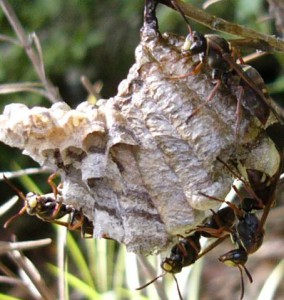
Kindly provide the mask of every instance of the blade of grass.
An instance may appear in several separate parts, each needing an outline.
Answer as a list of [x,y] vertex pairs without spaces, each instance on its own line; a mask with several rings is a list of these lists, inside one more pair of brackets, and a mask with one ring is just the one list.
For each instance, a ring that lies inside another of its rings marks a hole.
[[[158,275],[162,273],[162,271],[160,267],[160,256],[150,256],[146,258],[145,257],[141,255],[137,255],[138,260],[139,264],[140,276],[138,277],[143,278],[143,280],[142,285],[148,282],[153,279]],[[163,278],[156,281],[146,287],[147,294],[150,299],[157,298],[158,294],[160,299],[168,299],[167,295],[166,288],[169,284],[169,283],[172,278],[173,277],[167,274],[163,277]]]
[[138,287],[139,283],[139,279],[138,272],[139,272],[138,268],[136,255],[133,253],[129,253],[125,252],[125,268],[126,286],[129,288],[133,290]]
[[95,239],[84,239],[83,243],[84,242],[87,253],[86,254],[87,256],[87,260],[89,264],[89,268],[93,278],[95,282],[96,274],[95,267],[97,258],[96,247],[97,240]]
[[0,293],[0,299],[5,300],[20,300],[22,299],[10,296]]
[[[130,299],[141,300],[145,300],[156,299],[156,297],[152,298],[144,296],[145,295],[139,295],[137,292],[139,291],[132,291],[121,287],[117,289],[119,289],[119,293],[121,296],[122,297],[118,299],[123,299],[123,300],[127,299],[132,300]],[[115,296],[115,300],[118,300],[117,295],[116,293]],[[162,298],[161,298],[159,299],[166,300]]]
[[[189,277],[188,275],[186,288],[188,292],[187,295],[188,295],[187,298],[189,300],[197,300],[201,298],[199,296],[200,292],[201,282],[201,278],[204,262],[204,258],[202,257],[193,264],[191,272]],[[190,285],[189,283],[190,280]]]
[[[113,276],[116,263],[116,255],[117,251],[116,247],[117,245],[115,241],[105,240],[105,243],[107,247],[107,266],[106,271],[107,281],[107,287],[108,289],[112,288],[113,284]],[[98,243],[100,243],[100,240],[97,240]],[[120,245],[117,247],[121,247]]]
[[264,284],[261,291],[260,292],[258,297],[257,300],[270,300],[274,299],[274,295],[278,287],[281,283],[281,281],[284,275],[284,259],[277,264],[277,265],[270,274]]
[[10,252],[9,251],[9,256],[23,273],[26,279],[28,279],[31,284],[31,289],[34,287],[42,297],[44,299],[55,299],[55,297],[52,292],[46,285],[35,266],[33,264],[28,258],[24,256],[21,252],[15,250]]
[[[56,225],[52,226],[55,228],[57,235],[57,264],[60,271],[58,278],[58,291],[59,299],[62,300],[68,300],[69,298],[68,286],[67,281],[66,274],[68,271],[67,257],[66,252],[67,232],[67,228],[63,226],[54,226]],[[64,219],[68,219],[68,216],[64,216],[67,217]]]
[[125,277],[125,266],[126,262],[125,259],[125,255],[126,251],[124,246],[119,246],[116,259],[114,263],[113,276],[113,288],[119,300],[122,296],[121,294],[121,290],[120,290],[124,283]]
[[[66,276],[67,276],[67,280],[70,286],[77,290],[79,292],[84,296],[92,300],[99,299],[103,299],[101,295],[95,290],[95,288],[87,284],[76,276],[73,275],[69,273],[67,273]],[[53,274],[58,275],[60,271],[56,266],[49,264],[48,267]]]
[[0,207],[0,216],[1,216],[7,213],[16,203],[19,199],[19,197],[18,196],[14,196],[11,198],[2,205]]
[[90,271],[89,266],[86,261],[83,255],[83,253],[78,244],[75,240],[70,232],[68,232],[67,237],[67,248],[70,255],[70,257],[74,263],[84,282],[88,285],[93,288],[95,287],[93,280],[92,275]]
[[97,257],[96,264],[96,270],[97,278],[96,276],[97,285],[99,289],[101,292],[106,291],[108,290],[109,286],[108,282],[110,281],[110,285],[111,283],[111,277],[114,261],[109,259],[108,256],[108,248],[107,241],[105,240],[97,240],[96,243],[96,253]]

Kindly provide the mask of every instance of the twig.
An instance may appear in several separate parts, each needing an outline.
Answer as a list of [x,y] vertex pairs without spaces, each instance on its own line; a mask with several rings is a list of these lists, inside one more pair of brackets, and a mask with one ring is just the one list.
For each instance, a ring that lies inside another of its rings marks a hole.
[[13,83],[9,84],[6,84],[0,85],[0,94],[7,94],[23,92],[31,92],[36,93],[50,100],[50,97],[49,92],[46,91],[46,90],[33,87],[34,86],[42,86],[42,84],[37,83],[32,84],[26,83]]
[[[139,254],[137,256],[138,262],[141,266],[141,273],[143,278],[146,272],[147,278],[149,275],[152,279],[156,277],[157,275],[154,268],[151,265],[144,256],[143,256]],[[158,294],[161,300],[162,299],[168,299],[167,294],[166,296],[165,290],[163,286],[163,283],[158,281],[154,281],[153,283]]]
[[206,9],[213,4],[217,3],[218,2],[223,1],[221,0],[208,0],[204,2],[202,6],[204,10],[205,9]]
[[25,286],[22,280],[16,278],[5,276],[0,276],[0,282],[3,283],[13,285],[17,285],[22,287],[20,288],[25,288]]
[[[256,31],[237,24],[231,23],[223,19],[211,15],[207,13],[203,10],[197,8],[191,4],[185,3],[179,0],[175,0],[178,4],[186,16],[195,21],[202,24],[211,29],[243,37],[244,38],[252,40],[253,43],[257,45],[258,48],[264,51],[274,51],[284,52],[284,43],[283,39],[273,37]],[[170,0],[159,0],[158,2],[175,9]]]
[[4,254],[10,251],[19,250],[23,250],[34,249],[40,247],[45,246],[51,243],[52,241],[51,239],[47,238],[48,239],[43,239],[34,241],[16,242],[0,242],[0,255]]
[[43,299],[50,300],[55,299],[55,297],[52,293],[51,290],[49,290],[40,276],[34,265],[24,256],[18,251],[13,251],[9,253],[9,257],[13,260],[22,271],[26,273],[27,277],[31,282],[37,290],[40,295],[41,295]]
[[[0,207],[0,216],[4,215],[5,214],[18,202],[19,198],[18,196],[14,196],[11,198],[3,204]],[[1,254],[1,250],[2,250],[1,248],[0,252]]]
[[3,180],[3,175],[5,175],[5,177],[9,179],[27,175],[39,174],[46,173],[50,173],[51,171],[51,170],[45,167],[40,167],[42,168],[29,168],[16,171],[11,172],[7,171],[3,172],[0,173],[0,181]]
[[4,35],[0,34],[0,41],[7,42],[8,42],[15,45],[20,46],[21,46],[21,45],[18,40],[17,40],[6,35]]
[[[38,76],[45,87],[48,95],[48,99],[53,103],[57,102],[62,100],[60,96],[57,88],[53,86],[51,82],[47,78],[45,73],[41,47],[38,39],[35,33],[34,33],[28,37],[25,33],[24,29],[21,24],[14,11],[6,0],[0,0],[0,5],[3,11],[11,25],[17,36],[21,44],[24,48],[28,57],[32,63],[35,70]],[[34,49],[31,45],[34,43],[36,51]]]
[[67,241],[67,228],[65,227],[61,227],[57,229],[57,263],[59,271],[57,285],[58,283],[58,299],[61,300],[67,299],[68,294],[67,285],[67,253],[66,249],[67,249],[66,245]]

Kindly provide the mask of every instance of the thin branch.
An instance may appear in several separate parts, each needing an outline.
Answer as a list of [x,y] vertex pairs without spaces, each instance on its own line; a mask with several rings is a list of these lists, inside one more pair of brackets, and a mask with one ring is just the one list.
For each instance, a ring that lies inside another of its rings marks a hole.
[[14,45],[21,46],[21,45],[18,40],[17,40],[6,35],[0,34],[0,41],[4,42],[8,42]]
[[39,167],[41,168],[29,168],[16,171],[8,172],[10,171],[0,172],[0,181],[3,180],[3,175],[5,175],[5,177],[9,179],[27,175],[39,174],[46,173],[51,173],[49,172],[53,171],[48,168],[44,167]]
[[[10,24],[18,37],[19,41],[24,48],[28,57],[32,63],[35,70],[38,76],[45,87],[48,95],[48,99],[53,103],[57,102],[62,100],[58,92],[58,89],[52,85],[52,83],[47,79],[45,75],[44,66],[40,44],[38,39],[34,32],[29,38],[26,34],[20,22],[12,8],[6,0],[0,0],[0,5]],[[36,51],[32,48],[32,41],[35,45]]]
[[67,267],[67,228],[65,227],[61,227],[57,229],[57,263],[59,271],[57,285],[58,283],[58,299],[61,300],[67,299],[67,287],[67,272],[68,274]]
[[0,276],[0,282],[3,283],[12,285],[16,285],[21,286],[21,288],[25,287],[25,286],[22,280],[20,279],[15,278],[6,276]]
[[50,300],[55,299],[55,297],[51,291],[52,290],[48,289],[46,285],[40,276],[37,270],[33,264],[24,256],[18,251],[11,251],[13,252],[9,252],[9,256],[17,265],[22,271],[26,273],[27,276],[38,292],[42,297],[43,299]]
[[44,89],[37,88],[35,87],[39,87],[44,85],[41,83],[32,83],[26,82],[24,83],[12,83],[0,85],[0,94],[7,94],[23,92],[30,92],[38,94],[50,100],[50,93]]
[[204,2],[202,6],[204,10],[205,9],[206,9],[213,4],[218,3],[216,2],[224,1],[222,0],[208,0]]
[[[243,37],[243,38],[250,39],[253,43],[257,45],[258,49],[265,51],[275,51],[284,52],[284,40],[280,38],[276,38],[272,36],[264,34],[237,24],[231,23],[223,19],[211,15],[207,13],[203,10],[197,8],[189,3],[185,3],[179,0],[175,0],[178,4],[186,16],[195,21],[202,24],[211,29]],[[158,0],[158,2],[175,9],[170,0]]]
[[29,290],[25,283],[24,283],[22,279],[19,279],[13,276],[11,277],[2,275],[1,277],[0,275],[0,283],[9,284],[16,288],[18,292],[21,291],[25,293],[29,292]]
[[18,250],[24,250],[33,249],[44,246],[49,245],[52,241],[51,239],[47,238],[48,239],[43,239],[34,241],[16,242],[0,242],[0,255],[4,254],[11,251]]
[[[156,271],[151,265],[147,259],[143,256],[139,254],[137,254],[137,258],[138,262],[141,266],[141,277],[145,278],[145,274],[153,280],[157,276]],[[168,299],[167,294],[166,296],[165,290],[163,286],[163,282],[160,282],[156,280],[153,283],[156,290],[161,300],[162,299]]]
[[30,88],[26,87],[27,88],[17,87],[19,88],[12,87],[8,87],[9,84],[5,84],[7,85],[0,86],[0,94],[9,94],[23,92],[29,92],[38,94],[50,100],[50,95],[46,90],[34,88]]
[[[18,196],[14,196],[11,198],[3,204],[0,207],[0,216],[4,215],[5,214],[18,202],[19,198]],[[0,252],[1,254],[1,249]]]

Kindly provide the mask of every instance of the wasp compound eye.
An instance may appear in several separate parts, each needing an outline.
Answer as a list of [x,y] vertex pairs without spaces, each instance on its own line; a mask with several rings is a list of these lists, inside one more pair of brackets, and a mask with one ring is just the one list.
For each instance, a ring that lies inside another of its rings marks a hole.
[[28,193],[26,198],[27,204],[28,207],[32,209],[36,207],[38,204],[38,197],[37,195],[32,193]]
[[204,35],[201,34],[195,31],[187,35],[184,45],[182,47],[182,52],[188,52],[192,55],[199,54],[205,52],[207,47],[207,41]]
[[243,265],[246,263],[248,256],[247,257],[247,252],[243,249],[234,249],[223,255],[219,257],[219,261],[220,261],[228,266],[234,267],[238,265]]
[[165,259],[161,264],[161,268],[168,273],[180,273],[183,267],[182,261],[182,257],[176,255],[175,257],[171,258],[165,258]]

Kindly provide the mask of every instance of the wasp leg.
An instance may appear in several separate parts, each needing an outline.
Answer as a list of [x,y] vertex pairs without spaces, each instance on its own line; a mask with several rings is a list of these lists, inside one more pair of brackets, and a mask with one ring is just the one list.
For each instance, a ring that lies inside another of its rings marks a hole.
[[56,198],[58,194],[58,189],[56,185],[53,180],[59,175],[56,173],[54,173],[49,176],[47,181],[51,188],[55,197]]
[[180,75],[174,76],[169,76],[165,78],[174,80],[188,78],[186,77],[197,75],[199,72],[200,74],[201,69],[203,65],[203,62],[199,62],[190,72]]
[[208,97],[205,101],[204,103],[203,103],[194,110],[191,114],[192,115],[189,115],[186,121],[185,121],[187,125],[188,123],[193,116],[197,114],[200,110],[212,100],[216,94],[217,91],[221,84],[221,80],[217,80],[217,82],[215,86],[211,92],[210,93]]
[[19,212],[11,217],[4,223],[3,227],[6,228],[8,227],[11,222],[15,219],[19,217],[25,213],[27,209],[27,208],[26,204]]

